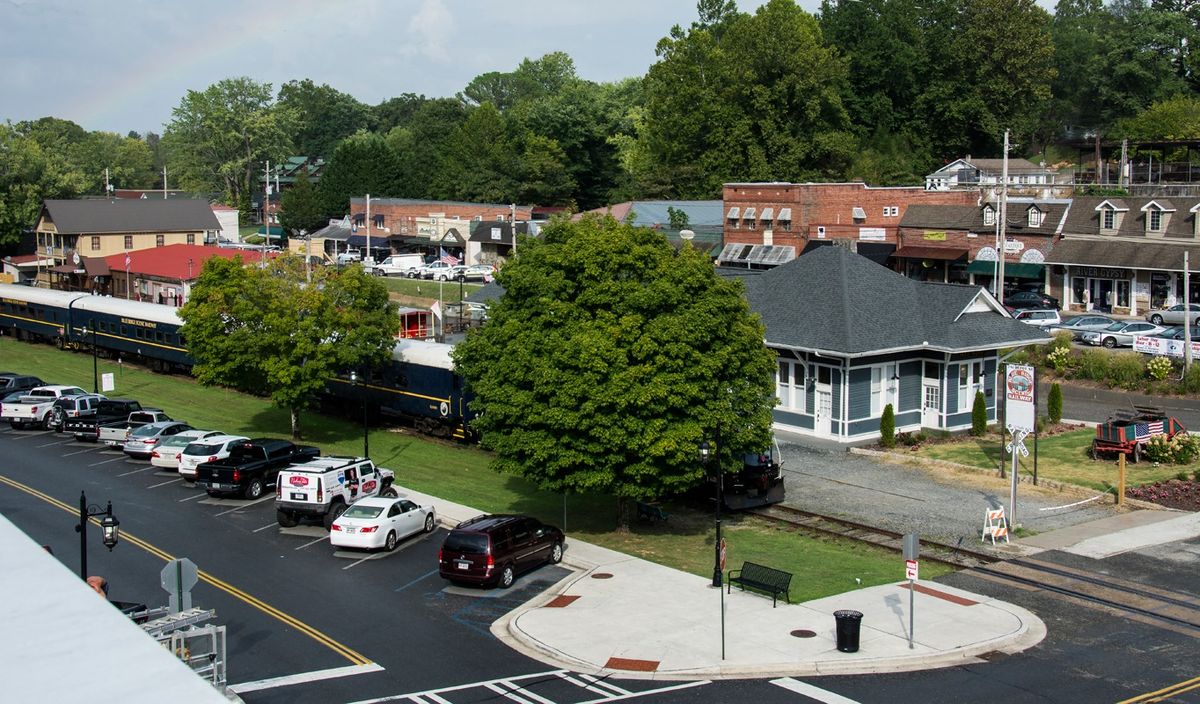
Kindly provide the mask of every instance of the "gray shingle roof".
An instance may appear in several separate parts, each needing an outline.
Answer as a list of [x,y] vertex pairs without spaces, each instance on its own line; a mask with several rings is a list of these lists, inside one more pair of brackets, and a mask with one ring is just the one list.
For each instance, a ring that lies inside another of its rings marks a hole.
[[96,199],[92,200],[45,200],[42,215],[48,215],[60,234],[82,234],[156,232],[190,232],[220,230],[221,226],[208,203],[202,200],[188,199]]
[[1063,230],[1063,235],[1100,235],[1100,212],[1095,209],[1106,200],[1118,208],[1127,208],[1116,235],[1123,237],[1146,237],[1146,213],[1140,209],[1153,200],[1167,208],[1174,208],[1163,234],[1164,238],[1175,238],[1190,239],[1194,238],[1196,213],[1190,211],[1200,200],[1196,198],[1173,197],[1170,201],[1162,198],[1128,196],[1120,198],[1087,196],[1075,198]]
[[822,247],[759,276],[745,279],[749,307],[763,317],[768,345],[831,352],[854,356],[900,349],[928,349],[942,351],[961,351],[1019,346],[1050,340],[1044,332],[996,312],[965,312],[977,297],[989,295],[977,286],[920,282],[895,273],[841,247]]
[[[995,225],[985,225],[983,217],[984,206],[932,205],[909,205],[899,227],[911,228],[963,230],[978,232],[994,232]],[[1015,235],[1026,234],[1055,235],[1071,204],[1061,201],[1034,201],[1008,200],[1006,226],[1009,232]],[[1028,227],[1029,209],[1035,204],[1044,217],[1039,227]],[[991,204],[992,209],[998,209],[998,205]]]
[[1173,271],[1183,272],[1183,252],[1187,250],[1191,262],[1200,262],[1200,243],[1190,246],[1177,242],[1160,242],[1150,241],[1134,243],[1116,240],[1108,241],[1095,238],[1074,238],[1060,240],[1046,258],[1046,263],[1086,266],[1111,267]]

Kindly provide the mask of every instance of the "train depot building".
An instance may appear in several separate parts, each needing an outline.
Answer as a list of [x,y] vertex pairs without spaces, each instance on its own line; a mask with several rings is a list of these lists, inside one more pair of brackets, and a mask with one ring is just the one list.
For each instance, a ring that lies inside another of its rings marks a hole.
[[996,421],[998,367],[1002,350],[1051,341],[1047,333],[1012,319],[994,296],[979,286],[913,280],[853,252],[846,246],[820,247],[788,263],[743,279],[750,308],[761,316],[766,328],[766,345],[777,354],[775,428],[842,442],[877,439],[884,407],[893,405],[897,432],[927,428],[952,431],[970,428],[973,402],[978,391],[984,394],[989,422]]

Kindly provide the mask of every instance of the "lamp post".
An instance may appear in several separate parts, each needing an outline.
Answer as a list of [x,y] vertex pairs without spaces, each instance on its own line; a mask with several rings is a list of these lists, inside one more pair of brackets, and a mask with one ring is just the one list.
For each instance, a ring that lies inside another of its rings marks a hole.
[[88,505],[85,494],[81,491],[79,503],[79,522],[75,529],[80,535],[80,548],[81,552],[80,575],[82,579],[87,579],[88,565],[86,531],[89,518],[103,516],[101,523],[103,544],[111,551],[118,541],[119,537],[119,521],[113,516],[111,501],[108,502],[106,508],[102,511],[98,505]]
[[[714,555],[714,564],[712,586],[720,589],[723,584],[722,558],[721,509],[723,501],[723,474],[719,459],[714,463],[716,486],[715,532]],[[707,441],[703,441],[699,447],[701,465],[707,469],[711,454],[716,448],[710,446]]]
[[[362,404],[363,434],[363,457],[369,459],[369,449],[366,394],[365,378],[363,384],[360,388],[360,396]],[[356,372],[352,371],[350,377],[352,383],[358,386],[358,376]]]

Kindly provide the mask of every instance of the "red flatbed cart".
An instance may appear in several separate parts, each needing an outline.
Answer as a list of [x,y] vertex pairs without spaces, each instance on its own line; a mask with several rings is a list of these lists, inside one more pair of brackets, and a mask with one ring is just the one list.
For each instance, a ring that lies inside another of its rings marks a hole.
[[1096,436],[1093,440],[1090,453],[1094,459],[1099,459],[1102,454],[1124,454],[1134,462],[1139,462],[1151,437],[1166,436],[1168,440],[1181,433],[1188,432],[1176,418],[1168,416],[1159,408],[1134,405],[1133,411],[1118,411],[1108,420],[1096,426]]

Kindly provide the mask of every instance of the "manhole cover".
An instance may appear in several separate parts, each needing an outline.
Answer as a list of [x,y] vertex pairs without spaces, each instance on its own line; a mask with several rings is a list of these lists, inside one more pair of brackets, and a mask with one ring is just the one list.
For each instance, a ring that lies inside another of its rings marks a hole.
[[591,575],[591,578],[596,579],[610,579],[614,576],[609,573],[595,573]]
[[799,629],[791,631],[790,635],[794,637],[801,638],[812,638],[816,636],[816,634],[814,631],[803,629]]

